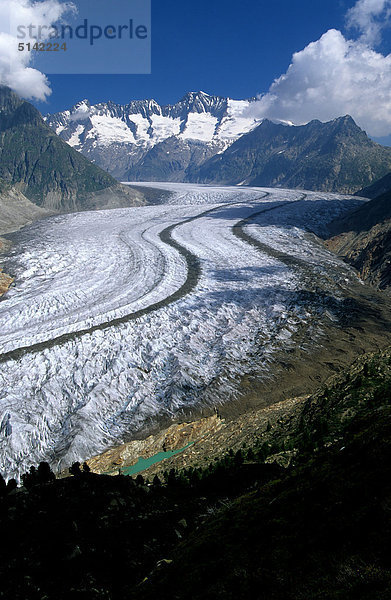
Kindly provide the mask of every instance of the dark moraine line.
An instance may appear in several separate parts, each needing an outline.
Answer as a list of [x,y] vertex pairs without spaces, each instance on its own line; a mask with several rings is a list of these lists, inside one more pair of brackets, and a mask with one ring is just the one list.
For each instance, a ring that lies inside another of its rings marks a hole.
[[[197,256],[193,254],[178,242],[172,239],[172,233],[174,229],[185,224],[196,220],[223,207],[231,206],[241,204],[237,202],[225,203],[165,228],[159,235],[161,240],[175,249],[184,257],[187,267],[187,276],[186,280],[181,287],[173,293],[162,300],[152,304],[147,307],[124,316],[120,317],[83,329],[73,332],[63,334],[45,341],[25,346],[0,354],[0,363],[10,360],[17,360],[27,353],[31,353],[40,352],[46,349],[61,345],[95,331],[108,329],[110,327],[120,325],[136,319],[166,306],[179,300],[191,292],[196,286],[199,280],[201,273],[201,269],[200,262]],[[256,200],[264,199],[271,194],[266,192]],[[248,203],[248,200],[242,203]]]
[[[264,213],[269,212],[288,204],[292,205],[302,201],[309,195],[303,193],[303,196],[296,201],[286,202],[277,206],[262,210],[257,211],[251,215],[235,224],[232,228],[233,234],[241,240],[246,242],[265,254],[283,263],[289,268],[293,270],[299,271],[302,283],[308,286],[307,290],[303,289],[298,296],[301,300],[305,300],[309,297],[311,302],[313,301],[311,293],[317,291],[322,299],[325,294],[312,285],[316,280],[316,276],[314,279],[314,268],[311,264],[304,260],[293,256],[280,250],[275,249],[253,237],[243,229],[244,227],[252,221],[257,216]],[[351,292],[347,293],[338,281],[333,281],[336,288],[345,296],[350,296]],[[308,289],[310,292],[310,296],[308,296]]]
[[[246,242],[256,248],[261,252],[283,263],[293,270],[299,271],[302,283],[308,286],[307,290],[303,289],[298,295],[301,300],[305,301],[309,300],[312,305],[313,302],[313,293],[318,294],[321,301],[325,298],[325,292],[316,286],[316,276],[314,279],[314,268],[311,264],[304,260],[273,248],[261,242],[247,233],[243,228],[248,224],[256,217],[261,214],[275,210],[287,204],[291,205],[300,202],[306,198],[307,194],[304,193],[302,197],[295,201],[288,201],[273,207],[257,211],[235,224],[232,228],[234,235],[239,239]],[[357,299],[360,304],[368,315],[373,313],[373,302],[377,305],[384,305],[384,298],[375,290],[368,286],[364,286],[358,279],[355,287],[354,282],[350,282],[349,289],[344,288],[339,281],[332,281],[344,299],[341,305],[334,304],[335,309],[341,318],[349,319],[357,310]]]
[[256,217],[261,214],[275,210],[289,204],[290,206],[302,201],[308,196],[304,193],[302,197],[295,201],[287,201],[273,207],[267,209],[259,210],[255,212],[246,218],[233,225],[232,230],[235,236],[253,246],[265,254],[285,264],[289,267],[308,270],[308,263],[301,259],[275,249],[265,244],[254,238],[244,231],[244,227],[252,221]]

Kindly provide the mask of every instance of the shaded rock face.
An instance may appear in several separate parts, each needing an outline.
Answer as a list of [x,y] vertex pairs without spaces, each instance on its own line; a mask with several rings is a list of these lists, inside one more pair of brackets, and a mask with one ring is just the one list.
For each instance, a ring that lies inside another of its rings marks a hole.
[[224,144],[217,141],[213,143],[206,144],[195,140],[182,140],[173,136],[149,149],[136,165],[134,165],[126,172],[125,177],[130,181],[171,181],[180,182],[186,180],[189,172],[209,158],[217,153],[220,149],[224,148]]
[[[391,191],[388,191],[349,214],[342,219],[331,223],[329,227],[330,233],[335,234],[326,243],[327,247],[336,253],[357,269],[362,279],[380,289],[384,290],[391,287]],[[383,178],[383,183],[375,184],[373,189],[384,189],[384,180],[389,180],[391,186],[391,178]]]
[[129,189],[123,189],[110,175],[91,163],[87,159],[64,143],[44,122],[39,112],[30,104],[22,100],[7,87],[0,85],[0,178],[9,184],[14,185],[32,202],[41,207],[59,211],[69,211],[93,207],[95,194],[108,189],[121,192],[125,206],[140,202],[141,194]]
[[328,248],[335,251],[341,256],[350,264],[357,269],[362,279],[380,289],[384,290],[391,287],[391,219],[386,222],[372,227],[369,231],[358,234],[351,232],[337,236],[326,242]]
[[303,126],[289,126],[273,123],[267,120],[247,134],[241,137],[221,154],[215,156],[190,173],[189,178],[193,181],[209,183],[239,184],[282,187],[353,193],[386,174],[391,169],[391,149],[372,142],[348,115],[326,123],[313,121]]
[[367,187],[361,190],[356,194],[370,199],[380,198],[379,197],[391,192],[391,172],[390,172],[380,179],[375,181],[374,183]]

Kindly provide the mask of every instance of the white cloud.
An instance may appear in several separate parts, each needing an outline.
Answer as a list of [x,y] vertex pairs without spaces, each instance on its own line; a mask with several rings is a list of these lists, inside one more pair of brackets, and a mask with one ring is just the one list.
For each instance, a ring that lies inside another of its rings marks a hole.
[[380,43],[382,30],[389,24],[391,15],[391,0],[358,0],[356,4],[347,12],[347,24],[349,28],[356,28],[361,34],[361,41],[372,46]]
[[49,36],[49,27],[60,20],[66,12],[74,10],[74,6],[70,3],[57,0],[0,0],[0,82],[8,86],[24,98],[44,100],[51,92],[48,80],[45,75],[32,67],[33,52],[24,51],[18,51],[18,40],[16,36],[16,26],[23,26],[28,27],[31,23],[36,27],[40,26],[43,28],[41,37],[42,41]]
[[358,31],[358,40],[348,39],[339,31],[334,29],[329,30],[319,39],[293,55],[292,60],[287,72],[274,81],[268,92],[249,108],[252,117],[289,121],[295,124],[304,124],[313,119],[327,121],[349,113],[361,127],[374,137],[383,137],[391,134],[391,54],[386,56],[374,50],[374,46],[380,42],[382,30],[390,24],[391,14],[391,0],[358,0],[346,15],[347,23],[350,30],[354,28]]
[[385,56],[375,51],[361,41],[346,40],[341,32],[336,30],[329,30],[318,41],[311,43],[303,50],[294,54],[290,65],[286,73],[273,82],[268,92],[250,108],[254,117],[289,120],[296,124],[304,124],[313,119],[325,121],[347,114],[351,115],[361,127],[374,136],[385,136],[391,134],[391,55]]
[[90,116],[90,108],[87,103],[88,101],[84,100],[78,107],[74,112],[70,115],[69,120],[78,122],[87,120]]

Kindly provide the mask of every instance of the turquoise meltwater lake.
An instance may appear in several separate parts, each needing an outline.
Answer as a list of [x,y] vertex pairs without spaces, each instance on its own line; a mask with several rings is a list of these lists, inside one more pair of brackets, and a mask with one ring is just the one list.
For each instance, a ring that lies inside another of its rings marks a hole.
[[149,467],[166,459],[181,453],[189,447],[195,443],[191,442],[184,447],[173,451],[160,452],[146,459],[140,457],[137,462],[133,465],[121,469],[121,474],[129,476],[134,475],[149,468]]

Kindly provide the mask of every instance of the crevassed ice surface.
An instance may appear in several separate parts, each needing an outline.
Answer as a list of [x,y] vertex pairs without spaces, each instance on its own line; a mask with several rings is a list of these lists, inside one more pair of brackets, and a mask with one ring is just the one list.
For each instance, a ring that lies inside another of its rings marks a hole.
[[223,402],[236,396],[242,375],[249,373],[268,378],[275,353],[293,346],[292,338],[300,328],[312,341],[321,335],[323,319],[333,319],[332,309],[317,301],[317,293],[303,299],[303,290],[326,288],[337,304],[353,273],[342,262],[326,251],[309,231],[321,233],[325,223],[361,202],[356,198],[299,191],[212,187],[181,184],[151,184],[173,192],[166,205],[71,214],[43,220],[14,235],[15,244],[6,269],[16,275],[16,284],[0,302],[0,442],[1,472],[14,477],[44,459],[60,470],[75,460],[83,460],[108,448],[143,427],[148,420],[186,408]]

